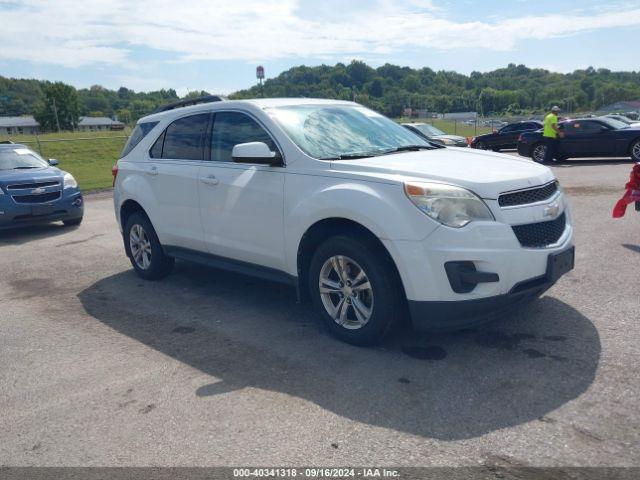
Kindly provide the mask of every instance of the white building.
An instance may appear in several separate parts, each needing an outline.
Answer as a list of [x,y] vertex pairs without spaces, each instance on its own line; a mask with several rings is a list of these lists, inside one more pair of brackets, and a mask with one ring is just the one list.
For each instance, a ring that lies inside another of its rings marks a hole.
[[39,133],[40,125],[32,116],[8,116],[6,117],[0,117],[0,134],[34,134]]

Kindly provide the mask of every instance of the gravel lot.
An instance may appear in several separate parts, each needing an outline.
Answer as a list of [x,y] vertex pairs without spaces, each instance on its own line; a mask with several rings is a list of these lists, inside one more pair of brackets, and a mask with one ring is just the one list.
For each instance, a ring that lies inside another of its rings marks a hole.
[[434,336],[400,332],[378,349],[362,349],[342,344],[323,332],[309,306],[296,304],[294,292],[286,287],[181,262],[168,279],[151,284],[135,277],[125,256],[108,194],[87,196],[85,222],[76,230],[54,225],[0,235],[0,465],[62,466],[189,465],[335,465],[640,466],[640,215],[631,210],[623,220],[611,220],[610,213],[632,166],[628,161],[581,161],[554,167],[571,198],[576,224],[577,266],[539,301],[489,326],[453,334]]

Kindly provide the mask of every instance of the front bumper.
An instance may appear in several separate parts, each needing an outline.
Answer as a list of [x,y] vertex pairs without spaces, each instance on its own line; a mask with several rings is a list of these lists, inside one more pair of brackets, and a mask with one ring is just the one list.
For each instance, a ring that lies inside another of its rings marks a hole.
[[0,195],[0,230],[16,228],[58,221],[72,220],[82,218],[84,213],[84,201],[80,190],[76,188],[72,188],[63,190],[61,198],[52,202],[33,204],[28,204],[16,203],[8,194]]
[[553,278],[548,265],[548,269],[545,275],[518,283],[506,294],[471,300],[457,301],[409,301],[408,305],[414,328],[423,331],[451,331],[472,326],[490,321],[531,301],[536,299],[556,283],[557,278]]
[[[477,322],[511,307],[537,297],[553,285],[558,277],[549,278],[549,258],[573,247],[573,227],[571,213],[563,196],[559,194],[544,202],[523,207],[501,208],[496,200],[487,201],[497,220],[492,222],[473,222],[460,230],[441,226],[421,241],[399,240],[382,240],[395,262],[408,300],[414,324],[419,328],[430,330],[457,329]],[[557,210],[558,216],[565,214],[566,220],[563,232],[555,243],[538,248],[522,246],[513,230],[513,226],[543,222],[549,219],[545,214],[552,206]]]

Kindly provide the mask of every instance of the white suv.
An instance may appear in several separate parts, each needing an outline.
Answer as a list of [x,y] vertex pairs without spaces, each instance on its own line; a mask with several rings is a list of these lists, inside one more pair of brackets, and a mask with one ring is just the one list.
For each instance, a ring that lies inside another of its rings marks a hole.
[[169,274],[175,258],[203,263],[294,285],[300,299],[311,299],[331,332],[347,342],[363,345],[379,341],[401,317],[409,315],[415,327],[430,330],[452,330],[490,318],[509,307],[537,297],[574,266],[573,229],[567,201],[551,170],[530,161],[490,152],[434,145],[381,115],[352,102],[308,99],[262,99],[256,100],[206,102],[190,106],[175,104],[140,120],[114,170],[115,210],[127,253],[136,272],[145,279],[157,279]]

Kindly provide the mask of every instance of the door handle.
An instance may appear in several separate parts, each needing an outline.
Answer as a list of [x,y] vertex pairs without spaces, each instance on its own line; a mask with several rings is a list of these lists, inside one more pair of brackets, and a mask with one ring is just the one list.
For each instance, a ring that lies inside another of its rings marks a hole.
[[212,185],[217,185],[219,182],[219,180],[213,175],[208,175],[208,176],[201,178],[201,180],[204,184],[214,186]]
[[146,173],[149,175],[154,176],[158,175],[158,170],[157,166],[153,165]]

